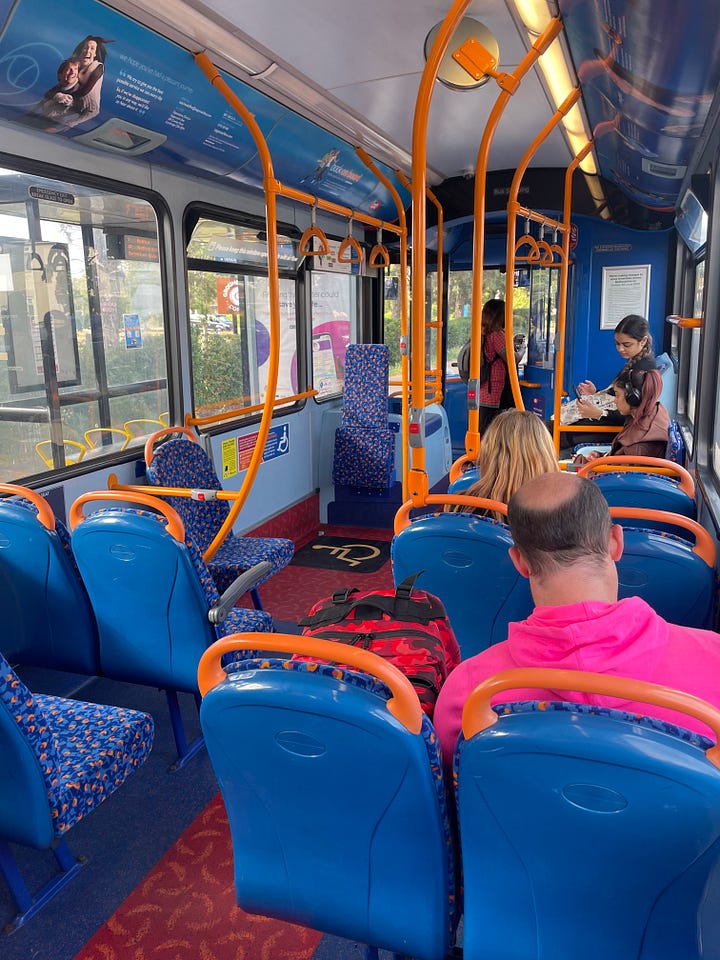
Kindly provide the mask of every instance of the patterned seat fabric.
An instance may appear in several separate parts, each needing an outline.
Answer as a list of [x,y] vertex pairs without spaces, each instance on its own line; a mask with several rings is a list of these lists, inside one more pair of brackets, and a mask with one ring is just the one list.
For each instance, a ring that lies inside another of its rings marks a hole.
[[[512,714],[540,712],[545,713],[556,711],[594,716],[600,716],[631,723],[650,729],[669,734],[703,750],[707,750],[713,745],[713,741],[700,734],[664,720],[604,706],[566,701],[540,701],[516,701],[495,705],[491,708],[500,716]],[[461,745],[465,740],[461,730],[454,752],[453,767],[454,786],[457,791],[457,778],[458,758]]]
[[[35,755],[44,780],[54,836],[58,838],[111,794],[147,759],[153,744],[154,724],[151,716],[132,710],[32,693],[14,672],[6,660],[0,654],[0,704],[7,717],[13,720]],[[15,772],[10,761],[5,773],[10,778]],[[0,812],[0,822],[4,830],[6,817]]]
[[333,469],[333,483],[364,488],[386,489],[390,486],[394,465],[394,436],[391,431],[369,430],[341,427],[336,430]]
[[341,426],[336,430],[333,466],[333,482],[342,485],[385,490],[392,485],[394,462],[394,436],[388,424],[389,348],[382,344],[352,344],[347,349],[346,358],[343,412]]
[[666,451],[666,459],[683,465],[685,458],[685,445],[677,420],[670,420],[668,443]]
[[[151,485],[218,490],[223,489],[210,459],[200,445],[191,440],[179,438],[167,440],[154,450],[152,462],[147,466],[147,479]],[[222,593],[238,575],[260,561],[267,560],[272,564],[272,570],[265,579],[287,566],[294,554],[294,543],[288,539],[239,537],[230,533],[207,565],[218,588]],[[202,554],[208,549],[229,513],[229,506],[226,500],[198,501],[183,497],[167,497],[168,501],[180,516],[188,534],[195,542]]]

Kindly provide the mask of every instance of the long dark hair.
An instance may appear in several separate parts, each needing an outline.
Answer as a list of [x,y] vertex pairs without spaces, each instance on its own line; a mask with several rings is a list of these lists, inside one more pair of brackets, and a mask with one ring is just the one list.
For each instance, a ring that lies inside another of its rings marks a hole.
[[106,45],[115,41],[93,35],[87,35],[76,47],[73,53],[73,57],[79,56],[85,43],[90,40],[96,42],[96,54],[95,58],[104,64],[107,56]]
[[624,334],[638,342],[646,338],[645,344],[637,355],[627,360],[617,377],[629,374],[639,361],[644,361],[643,366],[646,370],[655,365],[653,345],[649,322],[640,315],[631,314],[625,316],[617,325],[614,332]]
[[482,323],[483,333],[487,333],[504,329],[505,317],[505,301],[500,299],[490,299],[483,305],[482,314]]

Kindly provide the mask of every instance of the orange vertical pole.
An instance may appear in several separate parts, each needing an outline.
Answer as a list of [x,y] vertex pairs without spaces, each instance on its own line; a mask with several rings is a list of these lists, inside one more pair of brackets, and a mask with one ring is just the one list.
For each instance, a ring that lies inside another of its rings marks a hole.
[[567,289],[569,274],[569,249],[571,225],[572,178],[576,169],[592,148],[593,142],[589,141],[571,162],[565,174],[563,216],[562,246],[563,252],[560,285],[560,298],[558,308],[558,349],[556,355],[553,430],[553,441],[558,454],[560,449],[560,438],[561,426],[560,422],[561,400],[565,358],[566,323],[567,309]]
[[437,212],[437,290],[436,329],[435,389],[434,398],[435,403],[442,403],[443,398],[442,383],[442,342],[444,333],[444,324],[442,311],[444,278],[443,267],[443,233],[444,223],[442,206],[430,188],[426,188],[427,197],[435,205]]
[[[516,236],[515,226],[519,208],[517,199],[522,178],[532,158],[540,146],[579,99],[581,92],[579,86],[571,92],[529,146],[516,170],[511,186],[507,208],[508,212],[507,225],[506,290],[506,297],[512,300]],[[508,363],[508,370],[514,399],[517,407],[523,409],[516,366]],[[513,344],[513,316],[511,308],[506,314],[506,343]],[[556,381],[555,388],[557,397],[558,385]]]
[[455,0],[440,28],[427,58],[419,88],[414,115],[412,145],[412,259],[411,386],[410,433],[411,467],[409,474],[409,496],[415,505],[422,505],[428,493],[428,481],[425,465],[424,432],[424,382],[425,360],[424,321],[426,255],[425,251],[426,217],[425,203],[427,154],[427,126],[432,92],[442,58],[453,34],[471,0]]
[[[479,453],[479,380],[481,361],[480,355],[482,335],[481,326],[484,256],[485,206],[486,179],[490,146],[501,116],[510,98],[517,89],[521,80],[562,30],[562,24],[559,18],[553,18],[549,23],[512,74],[500,74],[495,78],[501,89],[487,122],[480,145],[476,164],[474,202],[473,264],[472,291],[470,369],[468,391],[468,430],[466,436],[466,456],[475,461]],[[511,309],[512,299],[509,305],[506,301],[506,310]]]
[[226,83],[205,53],[201,52],[194,55],[195,61],[213,86],[218,90],[241,117],[251,133],[262,162],[266,203],[266,220],[270,322],[270,350],[268,378],[264,408],[258,428],[258,435],[244,481],[224,523],[205,553],[205,560],[211,559],[230,531],[250,491],[262,459],[271,421],[278,377],[280,330],[280,312],[276,198],[279,187],[274,175],[271,157],[263,135],[253,116]]

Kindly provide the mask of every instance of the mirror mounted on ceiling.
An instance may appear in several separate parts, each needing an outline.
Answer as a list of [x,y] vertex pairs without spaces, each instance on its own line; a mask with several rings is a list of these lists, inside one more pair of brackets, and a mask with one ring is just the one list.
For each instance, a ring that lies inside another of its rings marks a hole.
[[[499,61],[499,49],[497,41],[491,31],[481,22],[470,17],[463,17],[457,27],[439,66],[437,77],[442,83],[452,89],[459,90],[473,89],[485,84],[494,73]],[[427,59],[436,37],[443,24],[441,21],[432,28],[425,39],[424,54]],[[462,50],[472,50],[472,70],[466,63],[467,58]]]

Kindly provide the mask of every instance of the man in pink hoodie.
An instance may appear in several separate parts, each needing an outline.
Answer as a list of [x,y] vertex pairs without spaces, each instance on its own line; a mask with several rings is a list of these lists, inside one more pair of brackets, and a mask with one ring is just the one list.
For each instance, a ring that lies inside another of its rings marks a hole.
[[[691,693],[720,707],[720,636],[716,632],[668,624],[637,596],[617,601],[618,581],[615,563],[623,550],[623,528],[612,524],[606,501],[592,481],[563,472],[541,475],[526,483],[510,500],[507,517],[515,544],[509,554],[519,573],[528,578],[536,608],[527,620],[509,624],[508,639],[462,662],[450,675],[440,691],[433,717],[446,764],[450,765],[461,724],[462,709],[469,694],[482,680],[501,671],[518,667],[542,667],[602,673],[652,682]],[[710,732],[700,721],[667,709],[582,693],[523,689],[502,693],[493,702],[549,699],[598,704],[657,717],[709,736]]]

